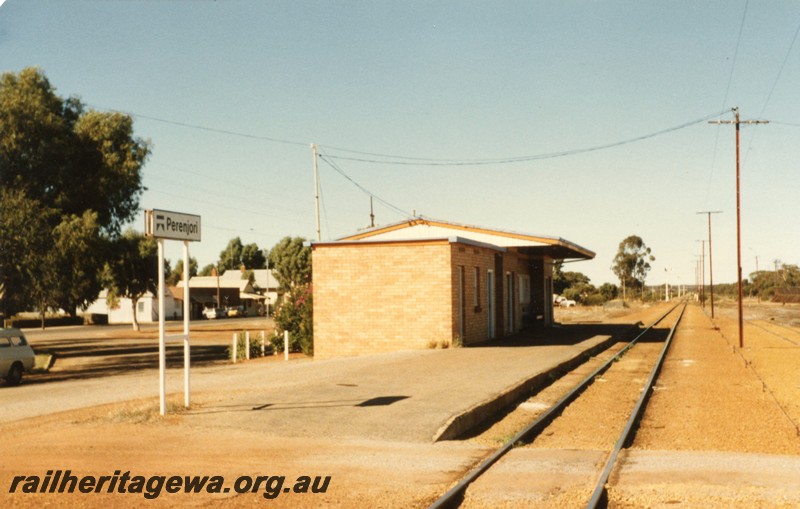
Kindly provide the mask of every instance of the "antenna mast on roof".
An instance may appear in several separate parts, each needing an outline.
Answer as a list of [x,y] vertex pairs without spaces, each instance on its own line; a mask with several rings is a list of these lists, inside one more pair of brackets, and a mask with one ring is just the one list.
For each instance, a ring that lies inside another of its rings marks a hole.
[[370,227],[374,229],[375,224],[374,219],[375,218],[373,204],[373,198],[374,197],[370,196]]

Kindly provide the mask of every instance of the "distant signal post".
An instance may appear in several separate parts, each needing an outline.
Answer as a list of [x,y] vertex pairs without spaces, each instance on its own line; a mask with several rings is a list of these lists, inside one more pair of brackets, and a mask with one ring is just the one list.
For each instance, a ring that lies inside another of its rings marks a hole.
[[173,336],[169,339],[183,339],[184,349],[184,402],[186,407],[190,407],[190,301],[189,278],[189,242],[201,240],[201,216],[161,210],[145,210],[145,235],[157,239],[158,245],[158,302],[159,324],[159,376],[160,414],[165,416],[166,410],[165,396],[166,390],[166,361],[165,344],[167,338],[165,334],[165,316],[164,293],[165,288],[164,273],[165,266],[164,257],[164,239],[183,241],[183,277],[184,281],[183,312],[184,326],[182,335]]

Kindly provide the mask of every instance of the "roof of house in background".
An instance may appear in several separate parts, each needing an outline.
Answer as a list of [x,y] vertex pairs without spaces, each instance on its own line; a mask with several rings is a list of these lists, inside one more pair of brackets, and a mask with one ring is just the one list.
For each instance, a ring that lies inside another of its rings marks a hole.
[[[261,289],[274,289],[279,286],[277,281],[274,276],[272,270],[266,269],[256,269],[247,272],[252,272],[254,277],[254,282],[253,287]],[[220,277],[221,280],[242,280],[242,272],[239,270],[226,270]]]

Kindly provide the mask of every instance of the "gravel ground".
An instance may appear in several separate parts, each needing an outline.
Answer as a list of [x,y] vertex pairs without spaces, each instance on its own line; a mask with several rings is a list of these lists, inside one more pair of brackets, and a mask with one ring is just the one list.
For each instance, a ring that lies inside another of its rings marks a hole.
[[[81,474],[110,475],[119,468],[138,475],[224,475],[228,480],[240,475],[285,475],[290,481],[301,475],[332,476],[331,487],[325,495],[289,493],[269,501],[257,494],[168,495],[146,502],[149,506],[238,507],[267,504],[273,507],[425,507],[490,450],[486,441],[445,442],[437,444],[351,438],[270,436],[262,430],[236,426],[206,428],[179,411],[180,397],[175,397],[167,419],[156,416],[154,398],[96,406],[0,424],[4,438],[0,466],[0,504],[4,507],[127,507],[145,502],[140,494],[10,495],[6,491],[13,474],[43,475],[47,469],[71,469]],[[723,304],[714,323],[694,305],[687,312],[685,330],[680,330],[632,450],[627,452],[621,468],[612,475],[611,507],[800,507],[800,441],[795,424],[800,420],[800,347],[796,323],[799,307],[775,310],[770,305],[746,327],[746,347],[739,350],[736,323]],[[517,480],[546,484],[548,478],[557,480],[547,503],[540,499],[534,507],[573,507],[580,504],[579,482],[604,456],[588,442],[585,449],[520,448],[516,461],[503,466],[508,475],[496,477],[496,498],[490,499],[486,507],[531,507]],[[626,310],[576,309],[558,310],[561,323],[642,321],[648,324],[660,309],[648,307]]]
[[[800,330],[789,325],[799,317],[798,308],[777,310],[768,304],[764,309],[749,309],[745,348],[739,349],[736,315],[723,307],[714,323],[697,305],[688,307],[632,447],[624,452],[610,480],[609,507],[629,508],[652,507],[676,507],[716,508],[743,507],[785,508],[800,506],[800,437],[796,428],[800,398],[800,345]],[[597,475],[605,459],[612,435],[606,433],[609,419],[625,409],[607,404],[598,407],[594,419],[569,408],[553,427],[567,428],[566,434],[549,430],[530,447],[516,448],[468,491],[463,507],[476,508],[503,507],[510,508],[537,507],[554,508],[583,506],[592,492],[586,479]],[[490,445],[510,436],[595,366],[597,359],[569,375],[573,380],[560,382],[537,395],[474,441]],[[591,319],[585,309],[567,317],[577,321]],[[622,385],[616,393],[623,396],[632,388]],[[591,387],[585,395],[592,397]],[[587,400],[580,405],[593,405]]]

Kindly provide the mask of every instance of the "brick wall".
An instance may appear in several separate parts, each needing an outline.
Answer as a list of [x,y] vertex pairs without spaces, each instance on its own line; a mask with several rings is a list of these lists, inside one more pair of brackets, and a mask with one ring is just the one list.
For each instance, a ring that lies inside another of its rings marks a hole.
[[[485,341],[488,337],[489,328],[488,289],[488,271],[493,270],[495,279],[495,337],[498,338],[519,332],[523,325],[523,311],[531,305],[522,303],[519,297],[519,275],[529,275],[529,259],[513,249],[503,253],[493,249],[465,244],[452,244],[453,283],[452,310],[453,322],[453,338],[460,336],[465,345]],[[512,274],[513,313],[514,317],[512,329],[507,328],[508,308],[506,304],[507,294],[507,273]],[[462,266],[464,270],[463,295],[464,307],[464,315],[463,336],[460,321],[460,304],[461,306],[459,279]],[[476,267],[479,280],[477,287],[478,301],[476,307]],[[496,264],[497,255],[502,256],[502,264]],[[502,271],[497,272],[498,265],[502,265]]]
[[[489,332],[488,272],[493,270],[495,278],[495,337],[499,338],[519,332],[523,326],[523,315],[544,292],[542,277],[530,277],[532,301],[527,304],[521,302],[519,291],[519,275],[531,275],[531,259],[513,249],[503,252],[487,247],[443,241],[318,245],[313,247],[314,331],[315,358],[326,358],[424,348],[445,343],[451,344],[459,338],[464,345],[486,341]],[[512,275],[514,326],[507,328],[507,273]]]
[[450,247],[446,241],[437,242],[377,244],[352,244],[333,246],[315,246],[313,251],[314,309],[314,338],[315,358],[326,358],[411,349],[426,348],[433,343],[450,342],[452,338],[452,325]]

